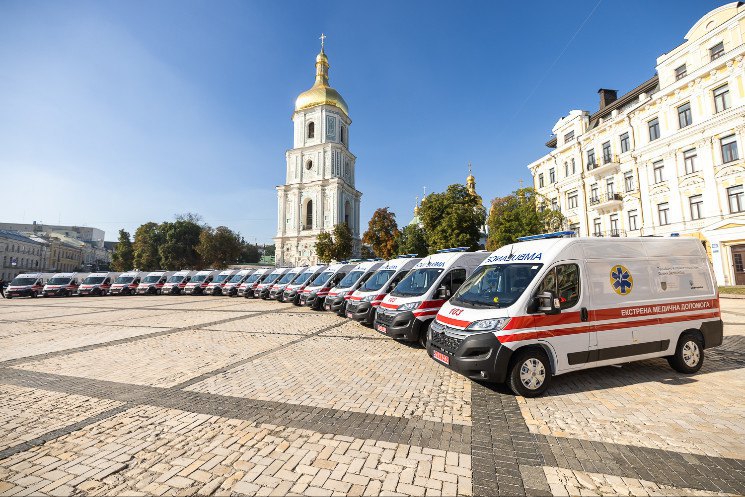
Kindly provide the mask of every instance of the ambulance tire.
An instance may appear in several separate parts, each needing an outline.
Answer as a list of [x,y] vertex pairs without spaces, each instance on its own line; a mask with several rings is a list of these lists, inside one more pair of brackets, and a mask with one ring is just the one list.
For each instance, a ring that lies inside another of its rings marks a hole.
[[36,291],[32,291],[31,295],[29,295],[33,298],[37,298],[37,296],[38,296]]
[[683,333],[679,339],[676,348],[675,355],[667,357],[668,362],[673,369],[680,373],[687,374],[692,374],[697,372],[702,367],[704,360],[704,351],[703,340],[700,333],[689,331]]
[[427,349],[427,338],[429,327],[433,320],[430,320],[420,324],[419,328],[418,339],[418,343],[422,348]]
[[537,397],[543,394],[547,389],[550,383],[552,375],[549,359],[543,350],[535,348],[518,351],[511,362],[508,380],[508,385],[514,394],[529,398]]

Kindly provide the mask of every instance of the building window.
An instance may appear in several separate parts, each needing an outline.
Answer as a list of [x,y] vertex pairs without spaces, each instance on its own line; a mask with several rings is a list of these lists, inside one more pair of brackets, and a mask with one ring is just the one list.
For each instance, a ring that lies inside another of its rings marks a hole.
[[618,214],[614,214],[610,216],[610,231],[611,231],[610,235],[615,237],[620,236],[620,232],[618,224]]
[[620,145],[621,153],[627,152],[630,148],[629,134],[630,133],[626,132],[620,135]]
[[654,180],[654,184],[660,183],[664,181],[664,165],[663,161],[660,161],[653,163]]
[[312,160],[308,160],[306,163],[306,168],[307,170],[311,170],[313,166],[313,164]]
[[313,225],[313,201],[309,200],[306,205],[306,210],[305,229],[312,229]]
[[568,209],[573,209],[578,207],[578,193],[575,189],[575,191],[569,192],[567,195],[567,203]]
[[734,134],[720,139],[722,158],[722,162],[726,163],[738,160],[739,156],[738,155],[736,136]]
[[681,79],[685,77],[687,74],[687,69],[686,64],[683,64],[675,69],[675,77],[676,81]]
[[594,204],[599,202],[598,191],[598,186],[597,184],[593,184],[592,186],[591,184],[590,199],[590,204]]
[[561,210],[559,208],[558,200],[557,198],[553,198],[551,201],[551,209],[555,211]]
[[660,226],[669,225],[669,205],[666,201],[662,203],[658,204],[658,214],[659,222]]
[[564,162],[565,176],[566,177],[568,177],[570,173],[569,172],[569,164],[568,162]]
[[689,197],[689,201],[690,211],[691,220],[697,220],[702,218],[703,199],[701,194]]
[[713,91],[714,100],[715,106],[715,112],[718,113],[726,110],[730,108],[730,96],[729,92],[728,85],[723,85]]
[[594,149],[592,149],[587,151],[588,170],[594,168],[596,164],[595,157],[595,153]]
[[660,136],[660,132],[659,123],[658,117],[648,122],[649,141],[657,140]]
[[544,186],[544,177],[543,173],[540,173],[538,177],[539,187],[539,188],[543,188]]
[[683,152],[685,174],[691,174],[697,171],[696,164],[697,153],[696,149],[690,149]]
[[564,135],[564,142],[565,144],[571,141],[574,137],[574,131],[570,131]]
[[679,127],[682,128],[686,127],[692,124],[692,119],[690,103],[687,103],[677,108],[678,110]]
[[634,178],[633,173],[634,172],[631,171],[624,173],[624,183],[625,191],[628,192],[634,191]]
[[575,159],[573,157],[571,160],[571,173],[574,174],[576,173],[575,163]]
[[570,231],[574,231],[576,233],[580,232],[579,231],[580,226],[579,223],[573,223],[569,225],[569,229]]
[[599,218],[595,218],[593,224],[593,232],[594,236],[602,236],[601,223],[601,219]]
[[552,183],[552,184],[556,182],[556,179],[555,168],[550,168],[549,171],[549,175],[550,183]]
[[345,142],[345,134],[346,130],[345,126],[340,126],[340,142],[344,144]]
[[310,122],[307,127],[307,138],[312,139],[310,138],[314,138],[315,132],[315,126],[314,122]]
[[742,184],[734,187],[727,188],[727,193],[730,213],[737,213],[742,212],[745,208],[745,201]]
[[609,177],[606,181],[606,190],[608,195],[608,199],[611,199],[614,195],[614,179],[613,177]]
[[712,61],[719,58],[720,57],[724,54],[724,47],[723,42],[721,42],[717,44],[710,48],[710,60]]
[[602,150],[604,163],[606,164],[610,162],[612,158],[611,153],[611,145],[609,141],[602,144]]
[[628,229],[632,231],[634,231],[638,229],[637,218],[638,220],[637,211],[636,209],[628,211]]

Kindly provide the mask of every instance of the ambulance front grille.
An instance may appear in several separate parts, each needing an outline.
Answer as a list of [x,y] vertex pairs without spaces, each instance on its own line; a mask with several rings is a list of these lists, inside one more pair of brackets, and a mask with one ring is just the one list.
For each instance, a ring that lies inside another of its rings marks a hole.
[[451,354],[455,354],[457,350],[462,342],[462,339],[451,337],[442,332],[432,330],[431,337],[431,344]]

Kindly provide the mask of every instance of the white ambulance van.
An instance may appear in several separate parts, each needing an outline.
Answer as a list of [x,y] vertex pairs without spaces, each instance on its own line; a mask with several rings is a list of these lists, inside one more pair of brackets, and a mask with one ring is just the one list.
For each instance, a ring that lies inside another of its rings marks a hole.
[[191,279],[196,273],[195,271],[187,270],[182,270],[174,273],[168,279],[161,289],[161,294],[176,295],[180,295],[186,286],[191,280]]
[[110,293],[111,286],[115,280],[119,275],[119,273],[106,272],[90,273],[81,283],[77,291],[77,295],[82,296],[87,295],[100,296],[104,296]]
[[26,273],[17,275],[9,284],[5,291],[5,297],[11,299],[14,297],[30,297],[35,298],[42,293],[45,284],[49,278],[53,276],[51,273]]
[[487,252],[466,252],[467,248],[460,248],[445,249],[426,257],[416,264],[402,281],[383,300],[376,312],[374,323],[374,329],[395,339],[411,342],[419,342],[421,346],[426,346],[427,329],[442,305],[458,290],[461,285],[488,256]]
[[224,270],[220,272],[215,276],[213,280],[204,290],[204,294],[209,295],[218,296],[222,295],[222,290],[223,288],[231,278],[234,275],[239,271],[230,269],[228,270]]
[[300,296],[305,288],[320,274],[328,267],[325,265],[316,265],[307,268],[294,280],[289,284],[286,287],[283,293],[281,302],[290,302],[297,306],[300,306]]
[[281,279],[284,274],[288,272],[292,268],[276,268],[261,282],[254,289],[254,298],[260,298],[265,300],[269,298],[270,289],[275,283]]
[[141,280],[145,275],[145,273],[134,271],[123,273],[113,281],[110,290],[110,295],[134,295]]
[[355,267],[355,264],[338,263],[329,265],[326,269],[313,279],[302,291],[300,298],[300,305],[306,305],[316,310],[323,310],[323,305],[326,297],[331,289],[339,283],[346,275],[350,271]]
[[335,312],[342,317],[346,315],[347,303],[353,293],[372,276],[375,271],[384,264],[384,261],[365,261],[357,264],[335,287],[331,289],[324,303],[324,309],[330,311]]
[[299,277],[307,268],[306,266],[300,266],[289,269],[270,289],[269,294],[269,299],[277,300],[283,303],[283,295],[286,287]]
[[153,271],[155,272],[150,272],[142,279],[140,284],[137,289],[137,295],[158,295],[162,293],[162,289],[166,282],[175,272],[169,271]]
[[183,293],[189,295],[201,295],[204,293],[204,289],[213,281],[213,279],[219,272],[215,270],[201,270],[194,275],[184,288]]
[[239,287],[248,277],[251,274],[256,270],[253,269],[244,269],[240,270],[229,279],[223,287],[222,290],[223,295],[226,295],[232,297],[237,296]]
[[552,376],[583,369],[665,356],[673,368],[683,374],[699,371],[704,359],[704,349],[722,344],[723,327],[715,278],[701,241],[690,238],[560,238],[564,233],[529,236],[523,242],[505,246],[494,252],[441,309],[429,331],[428,354],[438,362],[473,379],[505,383],[517,394],[527,397],[539,396],[548,388]]
[[43,297],[56,296],[64,296],[68,297],[73,295],[76,293],[81,281],[87,277],[89,273],[56,273],[50,278],[44,286],[42,292]]
[[387,295],[406,275],[412,267],[422,260],[414,254],[399,255],[398,258],[387,261],[362,285],[352,294],[347,302],[346,311],[346,316],[369,326],[373,325],[376,310]]
[[238,296],[242,296],[246,298],[254,298],[254,289],[272,272],[274,268],[259,268],[246,279],[240,286],[238,292]]

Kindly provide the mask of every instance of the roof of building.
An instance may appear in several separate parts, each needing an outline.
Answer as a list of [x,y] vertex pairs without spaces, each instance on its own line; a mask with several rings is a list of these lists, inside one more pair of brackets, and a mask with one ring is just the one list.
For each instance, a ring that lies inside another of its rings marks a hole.
[[338,91],[329,86],[328,70],[329,65],[327,56],[322,48],[316,59],[316,77],[314,85],[308,90],[300,94],[296,99],[295,108],[295,112],[308,108],[321,105],[331,105],[336,107],[348,116],[349,112],[347,104]]
[[6,230],[0,230],[0,238],[4,238],[21,242],[27,243],[42,244],[41,242],[31,238],[21,233],[16,231]]

